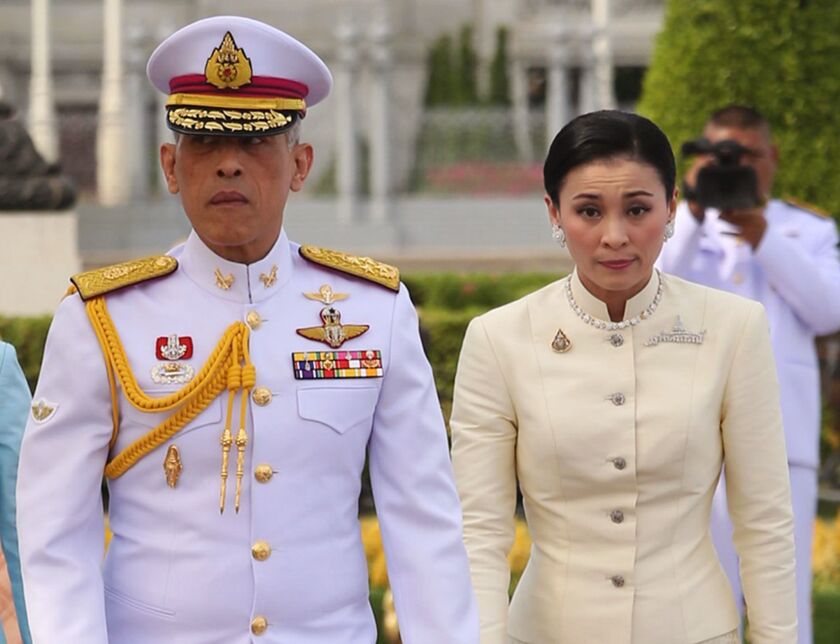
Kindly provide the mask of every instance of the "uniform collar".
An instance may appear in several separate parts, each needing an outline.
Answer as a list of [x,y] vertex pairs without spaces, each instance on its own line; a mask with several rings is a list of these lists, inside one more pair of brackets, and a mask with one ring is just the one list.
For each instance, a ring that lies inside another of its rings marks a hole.
[[[594,318],[605,321],[611,321],[606,304],[588,291],[580,280],[576,267],[570,277],[571,282],[572,294],[580,308]],[[641,291],[626,302],[623,320],[634,318],[641,314],[646,308],[652,304],[658,290],[660,279],[658,272],[654,271],[652,277]]]
[[193,230],[184,245],[179,258],[179,265],[189,278],[206,290],[226,300],[245,303],[253,303],[262,301],[274,295],[291,278],[292,262],[290,243],[283,230],[273,247],[263,259],[250,264],[243,264],[229,261],[217,255],[205,245]]

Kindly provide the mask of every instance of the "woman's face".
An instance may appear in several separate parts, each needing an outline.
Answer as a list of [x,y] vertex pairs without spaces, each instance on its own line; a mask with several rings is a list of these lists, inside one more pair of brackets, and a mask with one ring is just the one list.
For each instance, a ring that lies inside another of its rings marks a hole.
[[618,298],[628,299],[640,291],[647,284],[664,241],[665,226],[674,216],[677,194],[666,195],[662,181],[653,166],[628,158],[621,157],[593,162],[577,167],[568,173],[559,191],[559,207],[545,196],[550,219],[564,230],[568,249],[576,265],[581,281],[591,293],[603,301],[612,301]]

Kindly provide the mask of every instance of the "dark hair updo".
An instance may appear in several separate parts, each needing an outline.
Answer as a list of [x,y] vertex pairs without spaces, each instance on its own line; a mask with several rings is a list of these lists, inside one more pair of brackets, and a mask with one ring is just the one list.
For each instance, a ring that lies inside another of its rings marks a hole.
[[558,203],[560,189],[568,173],[576,167],[590,163],[625,157],[651,166],[656,170],[665,189],[666,199],[670,199],[674,191],[676,178],[676,164],[669,141],[661,129],[650,120],[635,114],[613,110],[603,110],[578,116],[563,127],[551,144],[544,166],[544,185],[546,192],[554,203]]

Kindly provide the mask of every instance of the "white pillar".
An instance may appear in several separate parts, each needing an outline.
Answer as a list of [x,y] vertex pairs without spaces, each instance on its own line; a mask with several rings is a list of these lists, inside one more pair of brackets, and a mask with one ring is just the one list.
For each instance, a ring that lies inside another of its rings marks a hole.
[[104,30],[103,68],[97,139],[97,190],[100,203],[107,206],[114,206],[127,202],[130,196],[129,165],[125,149],[127,138],[126,128],[125,99],[123,93],[123,63],[122,0],[104,0],[103,20]]
[[597,109],[595,93],[596,89],[595,82],[595,60],[589,44],[592,40],[585,40],[580,57],[581,71],[578,101],[578,114],[591,112]]
[[49,163],[58,160],[57,126],[54,105],[52,81],[50,51],[49,0],[32,0],[31,20],[32,24],[30,97],[28,119],[29,132],[37,150]]
[[373,75],[370,109],[370,157],[371,217],[374,222],[384,222],[389,219],[391,206],[391,158],[389,144],[391,129],[391,87],[392,57],[390,49],[391,32],[387,23],[383,21],[374,27],[370,34]]
[[333,90],[336,118],[336,149],[335,156],[338,197],[338,219],[344,223],[353,222],[357,216],[359,196],[359,159],[360,155],[358,133],[357,103],[355,99],[355,89],[358,83],[359,74],[358,35],[351,22],[347,21],[339,25],[336,31],[338,43],[338,59],[333,68],[334,85]]
[[568,64],[568,49],[567,45],[568,33],[565,29],[560,28],[553,31],[550,35],[550,46],[547,59],[548,67],[546,77],[546,145],[549,145],[558,132],[570,119]]
[[591,12],[594,31],[592,45],[592,49],[594,57],[594,89],[596,109],[614,109],[616,105],[614,90],[614,75],[612,45],[609,31],[611,8],[611,0],[591,0]]
[[509,71],[511,84],[511,91],[513,114],[513,131],[519,159],[525,162],[533,161],[533,147],[530,135],[527,66],[525,61],[515,59],[510,65]]
[[145,73],[145,62],[147,57],[143,45],[146,31],[139,25],[134,25],[129,29],[126,80],[127,99],[126,104],[126,120],[129,125],[126,129],[126,141],[125,152],[128,159],[128,174],[130,178],[131,198],[145,198],[149,192],[150,162],[151,158],[149,142],[148,111],[149,86]]

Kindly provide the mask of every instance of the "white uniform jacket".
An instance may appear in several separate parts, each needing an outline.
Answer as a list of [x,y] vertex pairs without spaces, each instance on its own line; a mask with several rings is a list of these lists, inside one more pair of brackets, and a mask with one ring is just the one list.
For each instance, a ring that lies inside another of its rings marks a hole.
[[815,468],[819,465],[819,440],[821,408],[818,364],[814,342],[815,336],[832,333],[840,329],[840,260],[838,256],[838,233],[834,221],[780,200],[770,200],[765,213],[768,225],[765,235],[755,251],[732,235],[733,227],[719,219],[716,210],[707,211],[703,224],[698,224],[684,201],[678,205],[674,237],[665,244],[658,263],[662,270],[692,281],[738,294],[759,301],[765,306],[769,320],[772,344],[779,374],[781,402],[789,461],[793,465]]
[[[66,297],[53,319],[35,399],[41,419],[30,419],[23,442],[18,489],[18,511],[25,590],[35,644],[372,644],[377,637],[368,598],[368,575],[358,519],[360,484],[366,452],[399,621],[406,644],[476,644],[478,621],[462,537],[460,509],[449,460],[446,435],[430,367],[421,348],[416,314],[404,286],[399,292],[308,262],[283,233],[267,258],[248,266],[219,259],[192,233],[186,243],[170,252],[180,263],[174,274],[107,294],[107,305],[140,388],[158,397],[183,385],[159,384],[150,375],[160,364],[159,343],[176,333],[178,347],[190,342],[193,356],[178,363],[198,371],[232,321],[250,323],[250,356],[256,368],[256,387],[247,411],[247,446],[241,510],[233,512],[237,447],[231,450],[226,509],[220,514],[221,434],[229,397],[225,391],[179,433],[109,484],[112,540],[103,565],[103,517],[100,489],[105,461],[170,415],[138,411],[120,394],[120,427],[116,445],[109,451],[112,434],[111,403],[103,356],[79,296]],[[336,303],[344,324],[370,325],[368,331],[344,344],[338,351],[381,350],[382,365],[380,377],[333,379],[295,379],[293,352],[334,351],[328,345],[297,335],[296,329],[319,326],[322,303],[305,298],[325,284],[350,297]],[[172,444],[178,447],[182,468],[175,487],[168,486],[163,461]]]
[[[467,331],[458,368],[451,423],[455,476],[464,511],[464,531],[482,627],[482,644],[507,644],[507,636],[531,644],[693,644],[728,633],[738,627],[738,613],[709,535],[709,511],[726,451],[729,492],[754,644],[790,644],[796,637],[792,516],[776,377],[764,312],[760,304],[662,274],[662,300],[653,314],[636,325],[610,332],[590,325],[573,311],[563,290],[568,279],[581,310],[599,320],[609,320],[606,306],[586,291],[575,273],[524,298],[474,319]],[[525,572],[508,607],[509,568],[506,556],[513,542],[516,482],[520,485],[533,546]],[[660,279],[655,275],[644,289],[627,303],[626,320],[639,315],[653,300]],[[560,328],[572,347],[562,354],[551,347]]]

